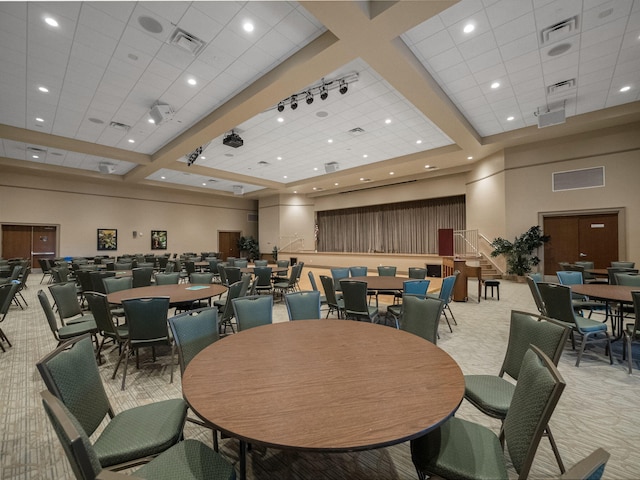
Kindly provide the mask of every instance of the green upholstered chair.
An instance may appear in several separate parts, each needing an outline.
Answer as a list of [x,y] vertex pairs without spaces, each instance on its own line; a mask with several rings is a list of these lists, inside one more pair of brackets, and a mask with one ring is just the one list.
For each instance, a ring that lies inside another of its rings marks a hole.
[[538,311],[540,314],[545,315],[546,312],[544,303],[540,294],[537,284],[540,280],[536,281],[534,277],[530,275],[525,277]]
[[195,272],[190,274],[189,282],[193,284],[211,284],[213,281],[213,273],[207,272]]
[[[8,283],[6,284],[0,285],[0,323],[4,321],[7,315],[15,295],[18,290],[19,285],[15,283]],[[6,342],[9,347],[13,346],[2,329],[0,327],[0,348],[3,352],[6,351],[2,343]],[[55,316],[54,318],[54,324],[55,322]]]
[[292,266],[291,271],[290,277],[284,281],[274,281],[273,287],[274,293],[279,294],[283,299],[285,294],[295,291],[297,283],[297,280],[299,276],[303,266],[302,264],[297,264]]
[[608,452],[601,448],[599,448],[587,456],[574,465],[558,478],[561,480],[601,480],[607,462],[610,456]]
[[617,285],[617,273],[638,273],[638,269],[623,267],[609,267],[607,268],[609,284],[613,285]]
[[[530,345],[536,345],[556,366],[561,356],[570,331],[568,326],[556,320],[539,315],[516,311],[511,312],[509,339],[506,352],[501,369],[498,375],[465,375],[465,398],[482,412],[491,417],[504,421],[510,407],[515,389],[515,384],[505,379],[505,374],[514,380],[518,381],[522,360]],[[545,432],[549,439],[553,451],[561,471],[565,470],[550,428],[546,425]]]
[[[197,309],[182,313],[173,317],[169,318],[168,322],[171,330],[178,353],[181,375],[183,376],[186,368],[193,358],[202,350],[220,339],[218,324],[218,310],[214,307]],[[209,428],[212,428],[200,419],[191,417],[187,417],[187,421]],[[213,436],[214,450],[218,452],[218,440],[216,431],[213,429]]]
[[324,289],[328,309],[326,319],[334,310],[340,319],[344,310],[344,301],[342,297],[340,298],[337,297],[332,277],[320,275],[320,279]]
[[273,304],[273,296],[268,296],[255,295],[253,296],[245,296],[232,299],[232,304],[239,332],[241,331],[260,326],[267,325],[272,323]]
[[63,344],[37,362],[36,366],[49,392],[59,399],[77,420],[84,434],[92,438],[107,416],[110,420],[97,436],[92,446],[95,452],[97,464],[103,468],[124,469],[143,462],[169,448],[182,439],[182,430],[185,422],[187,406],[183,399],[173,399],[152,403],[122,411],[116,414],[109,401],[104,388],[89,338],[83,336],[71,340]]
[[611,343],[606,324],[595,320],[589,319],[575,313],[572,301],[570,286],[541,282],[537,284],[546,310],[547,316],[568,324],[572,329],[572,334],[577,333],[582,336],[582,340],[578,356],[576,362],[576,366],[579,366],[586,344],[600,342],[605,342],[610,362],[612,365]]
[[239,267],[231,266],[225,266],[224,269],[226,277],[227,284],[231,285],[232,284],[236,282],[241,280],[242,273]]
[[104,278],[108,278],[116,276],[114,271],[95,271],[89,273],[90,279],[91,277],[91,282],[92,286],[91,291],[102,293],[107,293],[103,282]]
[[254,267],[264,267],[268,266],[268,261],[266,260],[255,260],[254,263]]
[[628,273],[616,273],[615,275],[618,285],[627,286],[640,287],[640,274],[636,273]]
[[133,266],[133,262],[115,262],[114,267],[115,270],[118,271],[128,270],[132,270]]
[[368,268],[365,266],[351,266],[353,267],[349,267],[349,272],[351,277],[356,277],[367,276]]
[[[122,383],[122,387],[124,391],[130,353],[135,350],[136,358],[136,367],[139,368],[139,348],[151,347],[154,363],[155,361],[155,346],[166,346],[171,347],[170,376],[170,382],[173,382],[174,352],[172,346],[172,341],[169,335],[167,320],[170,301],[169,297],[147,297],[145,298],[126,299],[121,302],[125,312],[126,322],[129,328],[129,335],[120,356],[118,363],[124,358],[125,362]],[[117,365],[112,378],[117,374]]]
[[228,325],[231,329],[234,334],[235,330],[233,323],[235,316],[232,300],[239,297],[242,289],[243,289],[243,281],[239,281],[229,286],[228,291],[227,289],[226,297],[223,304],[217,306],[220,315],[219,320],[219,330],[220,334],[226,334],[226,329]]
[[[427,291],[430,284],[430,280],[424,279],[411,279],[403,282],[403,290],[400,295],[400,299],[402,299],[404,295],[416,295],[424,297],[427,295]],[[396,324],[396,328],[400,328],[399,320],[402,314],[402,304],[395,304],[387,307],[387,314],[390,315],[394,318]]]
[[321,309],[320,295],[319,291],[311,290],[313,291],[307,291],[293,292],[285,295],[285,302],[287,309],[289,320],[319,319],[321,318],[320,307]]
[[82,311],[82,309],[76,293],[76,285],[73,281],[59,284],[53,284],[48,287],[57,308],[62,327],[63,326],[88,321],[93,321],[93,316]]
[[344,308],[345,318],[359,320],[365,319],[373,323],[377,323],[379,312],[377,306],[369,306],[367,299],[367,283],[365,282],[344,279],[340,281],[343,294]]
[[165,285],[178,284],[180,280],[180,274],[177,272],[170,273],[157,273],[155,276],[155,281],[156,285]]
[[153,274],[153,267],[139,267],[132,269],[132,288],[136,288],[148,286],[151,286],[151,281]]
[[[589,310],[589,318],[591,318],[592,313],[595,311],[605,314],[605,322],[609,316],[609,309],[608,304],[596,301],[591,301],[588,296],[572,293],[572,300],[575,310],[582,314],[584,310]],[[580,285],[584,283],[584,277],[582,272],[573,270],[575,271],[560,271],[556,272],[557,277],[561,285]]]
[[102,337],[102,340],[97,350],[96,357],[100,363],[101,358],[100,355],[103,347],[106,340],[112,340],[118,346],[120,354],[122,348],[128,337],[128,325],[117,325],[114,321],[114,316],[109,303],[105,294],[94,292],[86,292],[85,297],[98,329]]
[[453,291],[454,286],[457,279],[457,275],[451,275],[443,279],[440,291],[438,295],[427,295],[433,298],[438,298],[444,302],[443,314],[451,333],[453,332],[447,313],[448,310],[451,315],[452,319],[456,325],[457,323],[454,316],[449,306],[450,301],[451,302]]
[[434,344],[437,343],[439,321],[444,307],[444,302],[439,299],[427,298],[412,294],[405,294],[402,299],[402,314],[400,318],[400,329],[419,336]]
[[[309,271],[308,274],[309,281],[313,290],[315,291],[319,291],[315,277],[312,271]],[[320,294],[320,300],[321,306],[327,304],[327,300],[325,295]]]
[[409,267],[408,270],[408,277],[412,279],[425,279],[427,274],[427,270],[426,268],[416,267]]
[[289,260],[277,260],[276,263],[277,267],[280,268],[288,268],[290,263]]
[[531,346],[524,356],[520,368],[518,381],[499,437],[490,429],[481,425],[455,417],[451,418],[437,428],[423,436],[411,441],[411,450],[412,460],[421,479],[434,475],[444,478],[469,479],[509,479],[505,455],[502,446],[505,441],[509,458],[520,479],[527,479],[539,442],[565,386],[564,380],[551,360],[535,346]]
[[234,266],[240,268],[247,268],[248,266],[248,260],[244,259],[238,259],[234,261]]
[[109,480],[142,479],[167,480],[171,479],[192,480],[232,480],[236,478],[233,466],[217,453],[197,440],[185,440],[174,444],[136,470],[132,476],[103,468],[96,448],[91,442],[81,423],[63,402],[47,391],[41,392],[44,409],[62,446],[76,478],[83,480]]
[[340,280],[349,278],[350,273],[348,268],[331,268],[330,270],[334,285],[335,291],[341,293],[341,289]]
[[632,374],[632,366],[633,356],[632,345],[634,341],[640,341],[640,291],[632,291],[631,293],[633,300],[633,305],[635,313],[635,322],[633,323],[627,324],[624,330],[625,346],[623,352],[626,356],[628,360],[628,373]]
[[626,268],[633,269],[635,266],[635,262],[619,261],[612,261],[611,263],[611,267],[616,268]]
[[254,268],[255,282],[255,290],[257,294],[265,293],[270,294],[273,289],[271,278],[272,274],[272,268],[267,266],[257,266]]
[[96,336],[98,329],[93,316],[90,320],[62,326],[63,327],[58,327],[56,318],[48,298],[43,290],[38,290],[37,295],[49,326],[52,333],[59,345],[66,340],[79,336],[87,334],[91,334],[96,342],[96,349],[97,347],[97,340]]
[[133,288],[133,278],[129,276],[128,276],[118,278],[114,277],[103,278],[103,282],[105,286],[106,293],[108,294]]

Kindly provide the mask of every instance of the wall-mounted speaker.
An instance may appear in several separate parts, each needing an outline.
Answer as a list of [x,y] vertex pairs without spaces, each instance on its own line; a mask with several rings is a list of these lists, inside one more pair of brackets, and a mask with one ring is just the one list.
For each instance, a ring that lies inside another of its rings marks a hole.
[[244,189],[242,185],[234,185],[233,187],[233,191],[234,195],[243,195],[244,193]]
[[137,231],[133,231],[132,233],[133,235],[134,240],[137,236]]

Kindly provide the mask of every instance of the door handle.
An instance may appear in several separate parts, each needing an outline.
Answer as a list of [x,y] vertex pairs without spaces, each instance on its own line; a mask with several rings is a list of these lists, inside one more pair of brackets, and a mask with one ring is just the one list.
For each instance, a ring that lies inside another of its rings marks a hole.
[[578,255],[581,257],[587,257],[587,254],[581,253]]

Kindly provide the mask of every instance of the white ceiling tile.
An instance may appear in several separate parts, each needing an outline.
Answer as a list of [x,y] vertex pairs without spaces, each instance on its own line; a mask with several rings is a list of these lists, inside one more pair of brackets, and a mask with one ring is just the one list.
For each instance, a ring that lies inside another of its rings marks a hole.
[[582,32],[585,33],[594,28],[598,28],[608,23],[624,18],[626,24],[626,18],[630,13],[633,0],[610,0],[606,2],[600,2],[595,6],[591,8],[586,2],[584,6],[585,8],[582,18]]
[[460,63],[464,61],[464,60],[457,48],[453,48],[444,52],[429,59],[429,65],[437,72],[451,67]]
[[277,2],[276,4],[272,5],[268,3],[258,2],[247,2],[245,11],[256,18],[259,18],[270,26],[272,27],[276,25],[294,10],[293,6],[287,2]]
[[318,36],[327,29],[323,28],[320,28],[312,22],[298,10],[295,10],[290,13],[280,22],[276,25],[276,29],[291,41],[299,45],[310,41]]
[[582,33],[581,38],[581,48],[589,48],[603,41],[616,38],[622,39],[627,22],[627,18],[625,17],[612,22],[592,29]]
[[538,31],[558,23],[582,12],[582,0],[563,0],[560,2],[548,2],[544,5],[534,5],[534,10],[537,28]]
[[128,25],[121,38],[121,47],[128,46],[136,50],[141,51],[148,55],[155,56],[163,44],[163,42],[157,38],[146,32]]
[[495,81],[499,81],[500,83],[504,84],[507,79],[506,69],[505,71],[504,65],[500,64],[492,67],[479,72],[474,73],[473,75],[479,85],[490,84]]
[[425,58],[432,57],[451,49],[455,47],[455,43],[447,30],[441,30],[433,35],[424,39],[416,44],[415,47]]
[[486,7],[486,12],[492,27],[496,28],[497,27],[512,21],[520,17],[525,14],[531,14],[532,10],[532,4],[528,1],[519,1],[515,2],[511,0],[501,0],[501,1],[494,3],[490,6]]
[[[493,29],[494,36],[498,45],[504,45],[529,34],[536,34],[536,28],[533,14],[526,14],[518,17]],[[509,1],[505,2],[507,3],[515,5],[520,5],[520,3]]]
[[[485,35],[491,32],[491,27],[488,19],[484,11],[479,11],[470,16],[449,26],[447,29],[454,42],[459,45],[468,42],[472,42]],[[474,25],[474,31],[467,33],[464,32],[464,28],[469,24]]]
[[119,39],[121,36],[126,26],[126,21],[117,20],[116,18],[101,10],[96,8],[91,3],[83,3],[80,12],[79,22],[84,26],[94,31],[115,39]]
[[443,24],[447,27],[471,17],[476,13],[483,10],[483,6],[481,0],[465,0],[464,2],[460,2],[445,10],[439,14],[439,16]]
[[208,16],[212,18],[215,18],[218,23],[225,25],[229,23],[242,8],[242,2],[223,1],[225,2],[194,2],[192,7],[201,11]]
[[488,32],[473,39],[458,45],[458,48],[465,60],[469,60],[489,51],[494,51],[497,46],[492,32]]
[[506,62],[527,53],[538,50],[538,44],[537,35],[533,34],[529,34],[519,38],[507,44],[502,45],[499,47],[503,60]]
[[182,29],[204,41],[205,43],[209,43],[222,29],[223,25],[219,23],[213,18],[208,16],[201,11],[191,6],[184,14],[177,26]]

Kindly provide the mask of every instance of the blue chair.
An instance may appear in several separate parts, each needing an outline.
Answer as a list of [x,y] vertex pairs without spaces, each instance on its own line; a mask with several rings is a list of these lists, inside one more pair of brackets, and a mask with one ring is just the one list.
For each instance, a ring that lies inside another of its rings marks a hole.
[[285,295],[285,302],[287,309],[289,320],[321,319],[320,308],[320,291],[313,291],[303,291],[290,293]]
[[332,268],[331,273],[336,293],[337,292],[341,292],[340,280],[349,278],[350,274],[349,268]]
[[367,271],[368,271],[367,267],[363,266],[351,266],[353,267],[349,267],[350,276],[352,277],[356,277],[367,276]]

